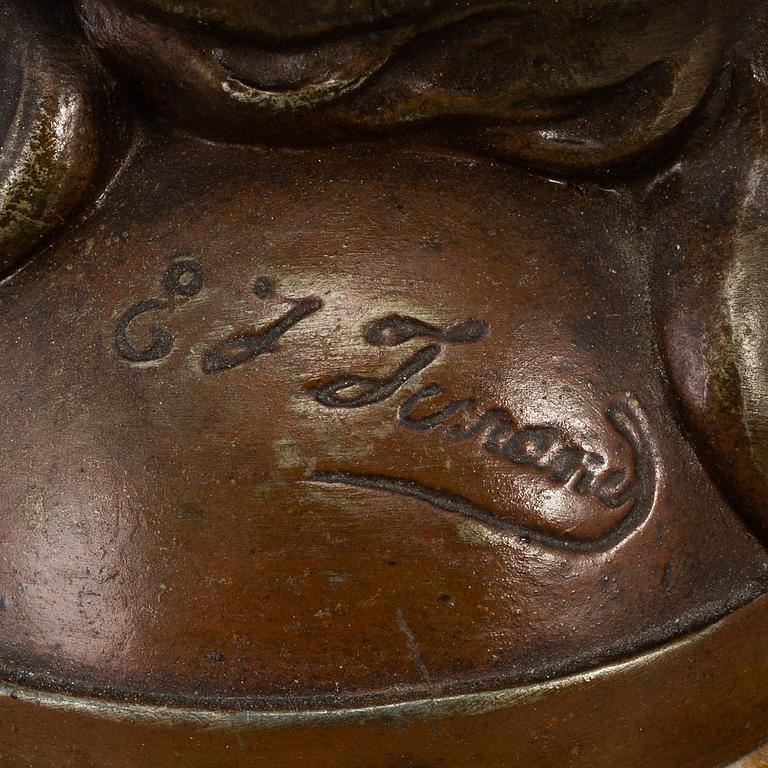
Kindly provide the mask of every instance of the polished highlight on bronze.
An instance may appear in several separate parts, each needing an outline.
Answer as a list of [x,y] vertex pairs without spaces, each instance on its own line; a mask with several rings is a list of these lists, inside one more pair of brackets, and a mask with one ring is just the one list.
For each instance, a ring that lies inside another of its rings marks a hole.
[[768,280],[768,4],[695,0],[0,0],[0,573],[0,768],[394,768],[552,768],[754,768],[764,764],[768,727],[768,318],[763,297]]

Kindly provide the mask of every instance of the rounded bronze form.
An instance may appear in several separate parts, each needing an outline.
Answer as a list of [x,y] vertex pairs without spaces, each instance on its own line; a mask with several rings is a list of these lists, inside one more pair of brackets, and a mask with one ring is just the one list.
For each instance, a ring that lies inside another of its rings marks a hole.
[[[768,563],[763,302],[768,177],[762,7],[685,2],[261,3],[83,0],[59,5],[3,0],[9,93],[0,102],[0,223],[6,254],[0,291],[0,723],[0,768],[200,768],[310,765],[314,768],[512,768],[753,768],[767,763],[759,745],[768,739]],[[24,152],[35,150],[36,181],[19,188]],[[24,224],[19,201],[46,216]]]

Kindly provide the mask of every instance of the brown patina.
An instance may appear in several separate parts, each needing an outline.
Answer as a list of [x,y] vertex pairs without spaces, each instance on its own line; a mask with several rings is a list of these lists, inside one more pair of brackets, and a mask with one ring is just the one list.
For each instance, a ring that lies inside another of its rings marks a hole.
[[768,325],[763,293],[768,281],[768,82],[765,2],[609,0],[292,0],[2,0],[0,127],[0,426],[0,723],[0,766],[47,768],[435,767],[713,768],[767,764],[759,747],[768,737]]

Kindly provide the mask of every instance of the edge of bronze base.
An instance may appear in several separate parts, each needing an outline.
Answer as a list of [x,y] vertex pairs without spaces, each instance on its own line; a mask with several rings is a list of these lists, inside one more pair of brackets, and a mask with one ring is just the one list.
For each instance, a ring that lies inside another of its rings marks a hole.
[[485,692],[350,709],[233,712],[179,708],[78,697],[8,684],[0,684],[0,764],[41,768],[129,768],[149,763],[155,768],[241,768],[255,766],[281,768],[304,763],[315,768],[389,768],[484,765],[488,767],[568,765],[573,768],[719,768],[750,752],[768,736],[768,595],[757,599],[714,625],[647,653],[587,672],[539,684]]
[[728,767],[729,768],[768,768],[768,743],[758,748],[740,760]]

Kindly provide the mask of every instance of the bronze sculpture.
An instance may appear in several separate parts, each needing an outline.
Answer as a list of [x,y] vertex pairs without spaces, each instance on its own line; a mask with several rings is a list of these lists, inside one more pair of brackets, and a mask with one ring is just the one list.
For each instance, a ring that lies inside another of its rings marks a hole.
[[765,324],[768,85],[765,3],[637,0],[362,0],[358,3],[249,0],[3,0],[0,119],[0,316],[2,451],[0,538],[0,766],[51,768],[358,766],[600,766],[690,768],[767,764],[758,747],[768,739],[768,546]]

